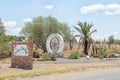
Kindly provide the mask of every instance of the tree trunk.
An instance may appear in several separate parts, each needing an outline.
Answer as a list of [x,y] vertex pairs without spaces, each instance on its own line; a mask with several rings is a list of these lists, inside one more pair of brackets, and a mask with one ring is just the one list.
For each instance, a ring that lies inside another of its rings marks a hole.
[[93,46],[92,47],[93,54],[95,54],[95,50]]
[[43,48],[44,53],[48,52],[47,51],[46,47]]
[[108,44],[110,50],[110,45],[112,44]]
[[87,56],[88,54],[88,48],[87,50],[88,46],[88,42],[89,41],[85,40],[84,47],[84,52]]
[[41,48],[45,54],[47,52],[46,45],[47,44],[43,44],[42,43]]
[[73,48],[72,44],[73,44],[72,40],[70,40],[69,43],[70,50],[74,49]]

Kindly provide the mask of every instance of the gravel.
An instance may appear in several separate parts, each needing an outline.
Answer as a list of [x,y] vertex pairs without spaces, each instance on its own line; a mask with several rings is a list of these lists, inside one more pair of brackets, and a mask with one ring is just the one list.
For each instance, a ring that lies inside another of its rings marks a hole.
[[[112,62],[120,62],[120,58],[116,58],[104,59],[101,60],[97,58],[93,58],[87,59],[84,57],[85,58],[75,59],[71,59],[57,58],[57,60],[55,61],[33,61],[33,67],[34,69],[46,67],[51,66],[69,66],[73,65],[71,66],[76,65],[88,65],[98,64],[102,64],[106,63],[104,64],[108,63],[108,64]],[[11,60],[8,60],[10,61],[6,63],[4,62],[5,63],[0,62],[0,74],[15,72],[26,71],[24,69],[12,68],[11,67]]]

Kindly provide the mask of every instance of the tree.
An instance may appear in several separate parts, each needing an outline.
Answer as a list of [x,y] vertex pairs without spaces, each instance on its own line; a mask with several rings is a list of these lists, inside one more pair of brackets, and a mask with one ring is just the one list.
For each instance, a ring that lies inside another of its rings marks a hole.
[[86,23],[88,22],[81,23],[83,22],[78,22],[79,29],[78,27],[73,27],[81,34],[77,36],[80,36],[79,43],[80,45],[80,41],[82,41],[84,48],[84,52],[87,56],[88,54],[88,50],[92,41],[91,37],[90,37],[92,33],[96,32],[97,30],[90,31],[93,25],[92,23],[90,24]]
[[11,55],[11,46],[10,45],[11,43],[10,42],[15,38],[13,36],[7,35],[5,34],[6,30],[4,24],[0,18],[0,46],[1,44],[0,49],[0,59],[3,58],[12,56]]
[[3,35],[5,35],[5,30],[6,32],[5,26],[3,24],[2,20],[0,18],[0,36]]
[[110,49],[110,45],[114,43],[115,39],[114,41],[114,36],[112,34],[110,37],[109,35],[108,41],[109,47]]
[[116,39],[115,42],[115,44],[120,44],[120,40],[118,39]]
[[69,41],[70,37],[71,39],[70,28],[67,24],[58,22],[56,18],[50,16],[46,17],[38,16],[38,17],[33,19],[32,22],[25,23],[25,25],[22,30],[21,32],[24,36],[28,37],[29,40],[33,40],[36,45],[41,47],[44,51],[45,53],[46,51],[46,40],[49,35],[55,33],[61,34],[64,38],[65,41]]
[[107,42],[105,38],[102,42],[104,44],[108,43]]
[[97,44],[100,44],[100,40],[98,40],[94,42]]

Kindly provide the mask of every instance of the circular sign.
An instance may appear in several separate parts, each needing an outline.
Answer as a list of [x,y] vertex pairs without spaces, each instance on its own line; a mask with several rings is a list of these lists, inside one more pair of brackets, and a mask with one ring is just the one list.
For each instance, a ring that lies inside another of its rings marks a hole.
[[46,41],[46,48],[49,54],[50,53],[54,53],[61,54],[63,51],[64,45],[64,41],[61,35],[57,34],[52,34],[50,35],[49,35]]

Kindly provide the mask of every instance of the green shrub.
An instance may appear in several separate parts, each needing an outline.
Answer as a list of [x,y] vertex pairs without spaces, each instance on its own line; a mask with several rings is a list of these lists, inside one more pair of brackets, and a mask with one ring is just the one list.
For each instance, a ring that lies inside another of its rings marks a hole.
[[43,55],[42,53],[41,60],[43,61],[50,60],[55,61],[56,59],[55,54],[51,53],[44,53]]
[[53,61],[57,60],[56,59],[55,54],[50,54],[50,59]]
[[13,36],[5,35],[1,35],[0,38],[0,59],[3,58],[10,57],[11,55],[11,43],[10,42],[15,38]]
[[11,55],[11,51],[10,47],[7,42],[3,42],[1,43],[0,44],[0,58],[4,58],[12,56]]
[[99,53],[99,58],[102,59],[106,57],[107,56],[107,52],[102,50],[100,50]]
[[79,52],[77,51],[73,51],[75,52],[72,52],[68,58],[71,59],[78,59],[79,57]]
[[39,54],[38,50],[34,50],[33,53],[33,58],[40,58],[40,54]]
[[80,57],[84,57],[85,55],[82,51],[79,55]]
[[47,59],[49,58],[48,54],[42,54],[41,59],[43,61],[49,60]]

